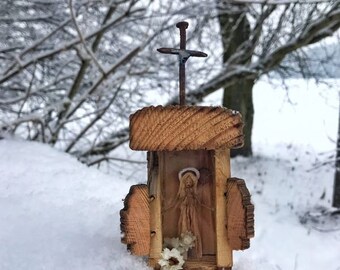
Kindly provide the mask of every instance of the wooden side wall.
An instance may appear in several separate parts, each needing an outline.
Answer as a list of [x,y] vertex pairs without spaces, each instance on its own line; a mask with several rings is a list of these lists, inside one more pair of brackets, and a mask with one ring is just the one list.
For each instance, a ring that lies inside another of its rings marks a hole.
[[227,200],[226,196],[227,190],[227,179],[230,178],[230,149],[220,149],[215,151],[214,158],[215,184],[214,182],[215,192],[215,220],[220,221],[216,223],[216,259],[217,267],[223,268],[224,267],[232,267],[233,262],[232,259],[232,250],[227,240],[228,239],[227,220]]
[[160,176],[160,172],[162,171],[162,167],[159,166],[159,160],[157,152],[148,152],[148,184],[149,192],[150,218],[150,242],[149,265],[151,267],[155,267],[158,263],[162,249],[163,242],[162,221],[161,215],[162,191],[162,182],[163,180]]

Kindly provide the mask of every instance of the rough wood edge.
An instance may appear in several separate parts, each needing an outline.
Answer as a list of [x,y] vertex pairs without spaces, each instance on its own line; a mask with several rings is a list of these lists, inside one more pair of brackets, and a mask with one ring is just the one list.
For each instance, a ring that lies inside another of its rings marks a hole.
[[[147,185],[142,184],[131,186],[129,192],[124,200],[124,208],[120,212],[120,227],[123,234],[121,241],[122,243],[126,244],[128,249],[132,254],[140,256],[147,256],[149,253],[150,241],[150,237],[148,225],[150,218],[150,214],[148,202],[148,195]],[[134,206],[131,204],[137,204],[136,201],[140,204],[138,206]],[[141,215],[143,219],[136,217]]]
[[[243,179],[235,178],[229,178],[227,182],[227,188],[228,192],[233,188],[237,188],[239,194],[234,194],[234,196],[240,196],[242,205],[243,211],[241,219],[243,219],[242,226],[238,232],[240,234],[236,237],[240,238],[239,244],[232,246],[232,250],[242,250],[246,249],[250,247],[250,238],[254,237],[254,206],[251,202],[251,196],[249,190],[247,189],[245,181]],[[230,240],[231,237],[235,237],[235,235],[231,236],[230,234],[237,233],[234,231],[228,231],[228,236]],[[231,243],[235,243],[232,240]]]

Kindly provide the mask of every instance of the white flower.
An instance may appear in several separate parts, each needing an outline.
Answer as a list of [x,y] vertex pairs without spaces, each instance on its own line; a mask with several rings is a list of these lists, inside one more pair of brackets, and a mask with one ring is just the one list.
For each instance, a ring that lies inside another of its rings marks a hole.
[[171,249],[165,248],[161,254],[161,258],[158,262],[161,267],[162,270],[178,270],[183,269],[184,260],[178,249],[173,248]]
[[181,242],[181,247],[187,251],[191,248],[195,246],[196,235],[195,237],[192,232],[181,233],[181,237],[180,244]]
[[174,248],[178,249],[180,245],[180,241],[179,238],[164,238],[164,244],[163,248],[172,248],[170,249]]

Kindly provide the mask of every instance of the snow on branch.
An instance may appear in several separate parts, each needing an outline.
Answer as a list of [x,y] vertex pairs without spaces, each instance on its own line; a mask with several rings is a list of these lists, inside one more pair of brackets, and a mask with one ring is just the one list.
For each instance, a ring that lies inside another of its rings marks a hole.
[[71,17],[72,20],[79,37],[80,40],[84,47],[84,48],[95,64],[104,76],[106,76],[106,73],[104,69],[96,57],[93,52],[86,44],[85,39],[76,20],[75,14],[74,12],[72,0],[69,0],[69,6]]
[[[330,36],[340,28],[340,7],[339,7],[328,14],[313,22],[308,25],[303,33],[288,43],[283,45],[267,55],[266,57],[248,65],[227,67],[214,77],[208,82],[200,86],[195,90],[188,93],[187,96],[188,102],[195,104],[202,101],[204,97],[223,87],[225,87],[233,84],[240,79],[250,79],[254,80],[263,74],[267,73],[283,61],[283,59],[290,53],[303,47],[319,41],[321,37],[325,39],[325,35]],[[173,104],[177,102],[178,97],[176,95],[168,104]],[[247,53],[245,50],[243,53]]]
[[[198,104],[208,95],[219,89],[245,79],[255,80],[275,69],[289,68],[290,64],[283,61],[287,55],[294,53],[305,63],[306,54],[296,52],[335,33],[340,27],[340,0],[335,0],[326,5],[324,1],[291,0],[248,0],[218,1],[212,5],[210,1],[195,1],[190,5],[185,1],[177,1],[172,4],[168,1],[156,4],[152,1],[121,0],[106,4],[101,1],[58,1],[58,5],[51,1],[46,5],[39,0],[30,0],[32,13],[22,10],[20,18],[44,17],[52,14],[52,18],[13,24],[8,20],[18,15],[13,8],[6,16],[6,20],[0,20],[0,26],[7,31],[2,35],[10,38],[2,40],[4,45],[0,50],[0,112],[6,118],[1,127],[30,140],[43,140],[76,156],[87,163],[113,160],[109,153],[129,140],[128,115],[137,109],[155,103],[154,96],[165,95],[161,103],[165,105],[178,104],[178,96],[172,96],[177,92],[178,74],[177,58],[162,58],[154,49],[164,46],[178,46],[178,34],[174,24],[184,16],[188,18],[190,25],[188,32],[188,47],[205,51],[210,56],[204,61],[191,60],[188,74],[186,99],[188,104]],[[221,15],[236,19],[229,21],[228,35],[221,36],[221,29],[216,22]],[[246,40],[236,46],[231,41],[240,33],[244,20]],[[223,50],[232,51],[225,60]],[[5,7],[10,9],[17,1]]]
[[[80,43],[81,43],[81,39],[79,37],[63,44],[52,50],[39,54],[28,60],[22,62],[21,66],[18,67],[12,70],[1,77],[0,78],[0,84],[1,84],[10,79],[16,75],[23,69],[28,67],[36,62],[41,61],[47,58],[50,58],[58,54],[67,50]],[[112,19],[104,25],[88,34],[84,36],[84,40],[86,40],[94,37],[98,34],[102,33],[108,30],[109,28],[118,23],[122,20],[128,15],[124,13],[118,17]],[[128,12],[132,14],[140,11],[140,9],[136,9],[138,10],[130,11]]]

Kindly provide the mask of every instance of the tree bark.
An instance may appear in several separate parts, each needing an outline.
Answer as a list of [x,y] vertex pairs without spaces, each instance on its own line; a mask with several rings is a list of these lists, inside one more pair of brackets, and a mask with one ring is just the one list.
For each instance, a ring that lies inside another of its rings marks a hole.
[[253,103],[253,95],[252,90],[254,82],[251,80],[244,79],[234,85],[224,88],[223,102],[223,106],[235,110],[239,111],[242,115],[243,120],[245,124],[244,129],[244,147],[237,149],[231,149],[231,157],[239,155],[244,156],[252,156],[252,144],[251,137],[252,133],[254,112]]
[[[245,123],[244,131],[245,141],[244,147],[238,149],[234,149],[230,152],[232,157],[237,155],[246,156],[252,156],[252,141],[251,141],[254,113],[252,89],[254,85],[254,79],[243,79],[230,86],[224,87],[224,91],[222,103],[224,107],[225,107],[239,111],[242,115]],[[221,13],[219,16],[219,20],[221,32],[221,36],[224,50],[223,55],[223,62],[226,63],[231,56],[239,49],[241,45],[249,39],[250,35],[250,26],[246,14],[243,12],[241,7],[240,12],[226,13]],[[248,58],[244,64],[250,61]]]
[[[340,208],[340,105],[339,108],[339,114],[338,129],[336,151],[335,171],[334,187],[333,192],[333,206],[337,208]],[[340,100],[340,95],[339,97],[339,102]]]

